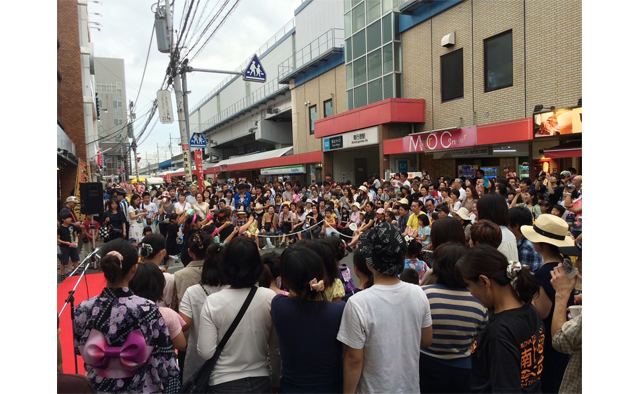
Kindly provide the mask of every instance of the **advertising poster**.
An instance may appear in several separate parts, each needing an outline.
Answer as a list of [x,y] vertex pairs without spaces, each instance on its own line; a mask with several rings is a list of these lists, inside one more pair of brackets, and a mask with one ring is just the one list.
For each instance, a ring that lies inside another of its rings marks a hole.
[[582,108],[566,109],[559,109],[549,112],[534,114],[534,138],[581,133],[582,133]]

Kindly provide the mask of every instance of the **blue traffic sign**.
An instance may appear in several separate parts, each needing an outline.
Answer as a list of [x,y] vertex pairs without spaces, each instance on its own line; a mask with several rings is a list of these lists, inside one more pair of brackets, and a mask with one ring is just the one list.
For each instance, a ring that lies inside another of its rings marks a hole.
[[191,138],[189,143],[191,148],[206,148],[206,139],[202,133],[194,133]]
[[262,82],[262,83],[266,82],[266,73],[257,56],[255,53],[252,59],[244,73],[243,80],[247,81],[258,82]]

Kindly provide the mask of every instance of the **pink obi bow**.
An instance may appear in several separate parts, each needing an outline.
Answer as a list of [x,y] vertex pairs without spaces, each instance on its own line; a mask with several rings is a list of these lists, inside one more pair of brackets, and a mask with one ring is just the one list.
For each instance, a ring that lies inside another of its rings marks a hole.
[[147,346],[145,339],[140,329],[134,331],[130,333],[122,347],[114,347],[108,346],[106,338],[103,333],[95,329],[92,329],[87,341],[84,345],[78,347],[81,355],[87,364],[95,368],[98,375],[107,378],[129,378],[135,376],[137,370],[147,362],[153,350],[153,346]]

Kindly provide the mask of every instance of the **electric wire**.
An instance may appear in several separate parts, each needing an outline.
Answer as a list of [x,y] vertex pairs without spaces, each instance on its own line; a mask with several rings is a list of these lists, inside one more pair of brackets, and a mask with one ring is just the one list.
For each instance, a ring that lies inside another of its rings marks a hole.
[[[191,0],[188,11],[187,12],[185,20],[184,18],[184,23],[180,32],[179,35],[178,39],[175,45],[175,49],[180,47],[180,43],[183,37],[185,32],[187,29],[187,25],[192,8],[195,1],[196,0]],[[186,6],[186,1],[185,4]]]
[[[192,41],[195,36],[196,32],[200,29],[201,25],[202,18],[205,13],[210,0],[207,0],[200,14],[195,27],[193,30],[195,32],[187,40],[185,45],[187,48],[190,47]],[[218,1],[214,7],[214,11],[215,10],[215,6],[216,8],[220,1],[221,0],[218,0]]]
[[207,39],[197,52],[192,56],[191,60],[195,59],[202,51],[210,41],[213,37],[220,27],[222,27],[224,23],[227,19],[232,13],[238,5],[240,2],[240,0],[237,0],[232,6],[230,10],[227,13],[222,20]]
[[197,13],[200,2],[200,0],[198,0],[195,6],[195,8],[193,12],[193,15],[186,30],[186,32],[183,43],[184,42],[186,42],[189,36],[189,34],[193,25],[193,22]]
[[185,59],[196,47],[200,41],[206,34],[206,33],[215,22],[226,6],[230,1],[231,0],[225,0],[224,4],[218,9],[216,13],[213,17],[205,27],[205,28],[196,41],[192,47],[187,49],[187,53],[184,56]]
[[152,25],[152,29],[150,41],[148,51],[146,57],[145,63],[141,80],[139,90],[138,88],[138,93],[134,102],[134,107],[136,106],[138,101],[146,73],[150,52],[152,44],[155,31],[155,27],[156,26]]

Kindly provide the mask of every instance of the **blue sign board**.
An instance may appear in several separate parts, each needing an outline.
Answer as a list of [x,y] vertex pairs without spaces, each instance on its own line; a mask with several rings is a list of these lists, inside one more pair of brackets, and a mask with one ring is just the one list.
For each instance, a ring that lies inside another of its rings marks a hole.
[[191,138],[189,143],[191,148],[206,148],[206,139],[202,133],[194,133]]
[[258,55],[254,55],[243,75],[243,80],[248,81],[255,82],[259,82],[263,83],[266,82],[266,72],[260,62],[257,56]]

